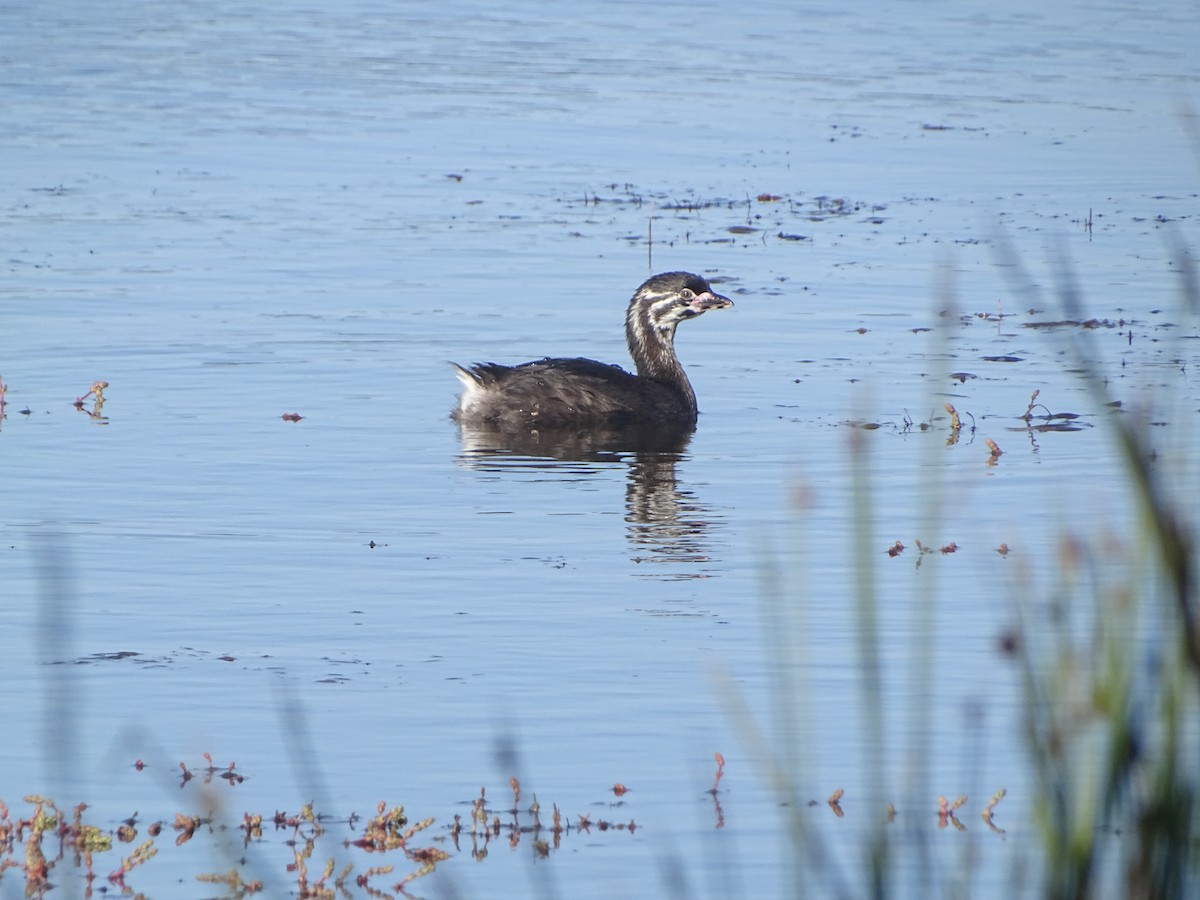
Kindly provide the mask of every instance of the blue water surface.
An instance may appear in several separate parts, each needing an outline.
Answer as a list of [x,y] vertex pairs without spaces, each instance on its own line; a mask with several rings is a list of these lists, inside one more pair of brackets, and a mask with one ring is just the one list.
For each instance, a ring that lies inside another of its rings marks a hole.
[[[1105,547],[1112,577],[1125,573],[1133,510],[1109,418],[1141,415],[1182,498],[1195,497],[1195,321],[1181,298],[1180,248],[1196,246],[1200,19],[1178,5],[660,3],[114,2],[12,3],[0,8],[5,176],[0,185],[0,378],[7,387],[0,429],[5,741],[0,798],[19,816],[30,793],[48,796],[108,829],[213,808],[216,823],[314,804],[340,823],[385,801],[435,823],[414,839],[451,855],[408,889],[424,896],[791,896],[798,882],[861,884],[865,841],[890,801],[897,808],[901,882],[1008,898],[1036,871],[1035,786],[1024,745],[1019,669],[1002,648],[1021,610],[1044,611],[1064,584],[1066,538]],[[701,271],[737,304],[682,328],[678,345],[703,409],[697,433],[678,455],[497,453],[463,438],[448,417],[458,387],[447,362],[584,355],[624,364],[623,304],[651,270]],[[270,831],[245,851],[237,834],[161,850],[127,880],[150,896],[213,896],[194,875],[239,866],[278,896],[297,890],[287,832]],[[495,840],[485,858],[449,835],[481,789],[506,824],[513,775],[542,811],[637,827],[573,832],[542,854],[531,837]],[[309,864],[397,865],[391,885],[417,865],[346,848],[340,833]],[[246,778],[180,785],[179,761],[200,772],[205,751]],[[967,831],[937,830],[937,795],[969,795]],[[821,864],[795,846],[787,814],[798,807],[821,848]],[[1034,414],[1076,413],[1078,430],[1035,432],[1021,416]],[[1003,835],[986,830],[978,811],[1001,786]],[[65,897],[83,893],[83,878],[64,861],[52,876]],[[1102,374],[1104,396],[1079,377],[1081,357]],[[4,897],[22,893],[15,869],[0,880]],[[968,426],[953,442],[947,402]],[[843,819],[823,802],[841,787]]]

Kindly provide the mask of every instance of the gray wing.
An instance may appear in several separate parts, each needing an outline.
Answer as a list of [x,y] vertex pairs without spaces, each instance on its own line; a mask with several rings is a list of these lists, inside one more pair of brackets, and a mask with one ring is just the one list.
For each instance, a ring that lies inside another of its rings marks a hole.
[[481,362],[466,369],[458,367],[460,379],[466,386],[457,417],[468,422],[492,423],[505,427],[551,426],[588,421],[620,426],[672,414],[679,404],[676,394],[667,386],[646,378],[640,378],[619,367],[584,358],[564,359],[547,358],[513,367]]

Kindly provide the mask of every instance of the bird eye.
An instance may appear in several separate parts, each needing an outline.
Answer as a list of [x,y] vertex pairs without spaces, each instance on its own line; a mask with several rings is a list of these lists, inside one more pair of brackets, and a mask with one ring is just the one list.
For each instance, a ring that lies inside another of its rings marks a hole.
[[695,296],[694,292],[689,288],[685,288],[680,291],[680,297],[686,302],[690,302]]

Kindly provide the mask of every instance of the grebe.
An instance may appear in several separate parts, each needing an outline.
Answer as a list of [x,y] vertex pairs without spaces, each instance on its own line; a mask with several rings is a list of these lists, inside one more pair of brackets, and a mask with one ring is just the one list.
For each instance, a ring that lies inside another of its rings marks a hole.
[[697,417],[696,395],[673,349],[677,324],[710,310],[734,306],[731,300],[714,292],[706,279],[683,271],[654,275],[639,287],[628,305],[625,330],[629,351],[637,370],[636,376],[616,366],[584,358],[547,358],[514,366],[480,363],[465,368],[454,363],[457,378],[465,387],[451,417],[465,425],[505,430],[607,426],[617,428],[641,426],[694,427]]

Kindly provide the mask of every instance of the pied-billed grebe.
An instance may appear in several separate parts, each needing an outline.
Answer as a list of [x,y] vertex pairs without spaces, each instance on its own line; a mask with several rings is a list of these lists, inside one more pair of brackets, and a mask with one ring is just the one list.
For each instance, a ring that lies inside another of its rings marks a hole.
[[631,374],[618,367],[583,358],[547,358],[511,367],[485,362],[465,368],[455,364],[457,377],[465,387],[452,417],[465,425],[490,427],[508,430],[536,427],[557,428],[601,425],[615,427],[651,425],[656,426],[691,427],[696,423],[697,407],[694,391],[674,351],[674,334],[679,323],[713,309],[732,307],[732,300],[715,293],[704,278],[684,271],[654,275],[637,289],[626,311],[626,338],[638,374]]

